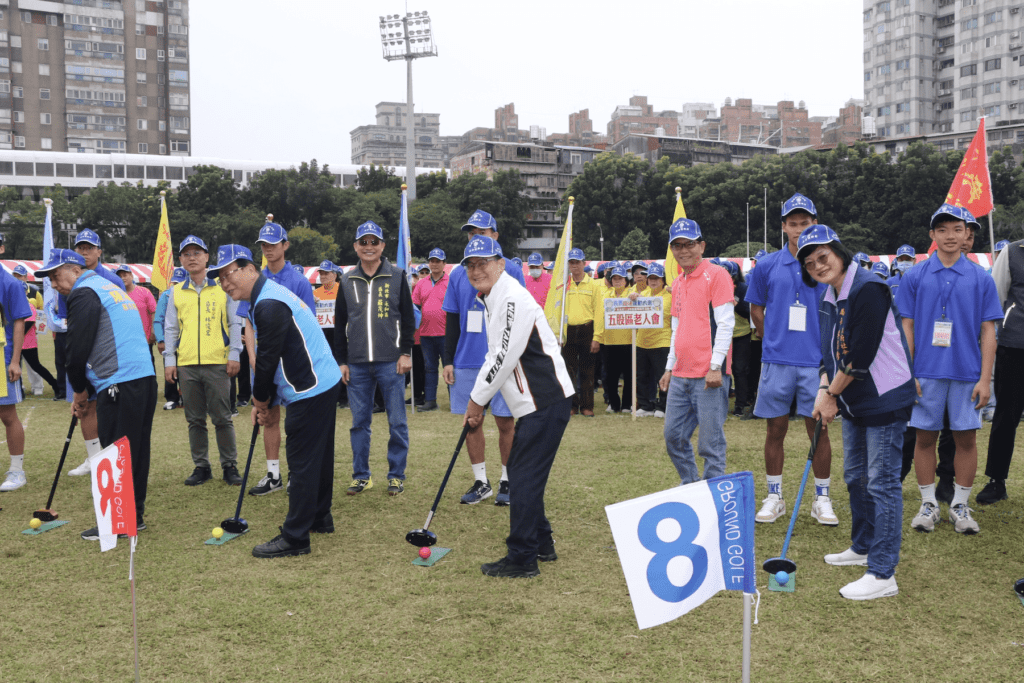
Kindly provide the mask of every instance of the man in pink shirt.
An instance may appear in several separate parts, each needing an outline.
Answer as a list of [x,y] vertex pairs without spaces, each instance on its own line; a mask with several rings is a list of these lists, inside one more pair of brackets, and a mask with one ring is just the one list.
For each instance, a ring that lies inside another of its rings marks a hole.
[[[703,259],[705,244],[699,226],[694,220],[680,219],[672,224],[669,237],[672,254],[683,271],[672,283],[672,339],[665,371],[659,387],[667,392],[664,433],[668,454],[685,485],[700,479],[691,441],[694,430],[699,426],[698,452],[705,459],[704,480],[725,474],[726,446],[724,428],[728,407],[728,384],[723,382],[723,370],[735,325],[733,308],[734,286],[727,271]],[[709,306],[714,313],[714,330],[709,313]]]
[[526,288],[541,307],[545,307],[547,295],[550,288],[551,280],[551,274],[543,269],[543,258],[538,252],[534,252],[528,257],[527,262],[528,272],[525,278]]
[[138,308],[151,357],[155,338],[153,331],[153,323],[156,310],[156,302],[152,294],[145,288],[136,285],[131,269],[126,265],[121,264],[115,271],[125,284],[126,291]]
[[422,412],[437,410],[436,396],[439,373],[438,369],[444,347],[444,341],[446,325],[446,314],[442,308],[449,281],[445,268],[446,253],[442,250],[436,247],[428,255],[429,277],[422,277],[416,284],[412,292],[412,302],[420,309],[422,317],[419,329],[420,343],[425,369],[425,387],[424,403],[418,410]]

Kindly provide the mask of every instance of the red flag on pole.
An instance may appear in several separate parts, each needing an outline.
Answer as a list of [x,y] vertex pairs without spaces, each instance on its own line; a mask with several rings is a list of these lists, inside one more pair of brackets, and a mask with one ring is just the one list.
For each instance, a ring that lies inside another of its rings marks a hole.
[[[968,209],[978,219],[989,214],[994,206],[987,156],[987,140],[984,117],[981,117],[976,133],[963,158],[944,203]],[[928,251],[929,255],[935,250],[936,246],[934,241]]]
[[92,475],[92,487],[101,551],[105,551],[116,547],[117,534],[123,534],[132,537],[137,535],[136,514],[129,441],[125,436],[115,443],[89,458]]

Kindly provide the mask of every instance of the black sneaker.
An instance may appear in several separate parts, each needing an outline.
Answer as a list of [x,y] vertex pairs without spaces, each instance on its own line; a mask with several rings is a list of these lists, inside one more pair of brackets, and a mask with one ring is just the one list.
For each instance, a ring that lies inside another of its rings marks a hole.
[[212,476],[210,468],[195,467],[193,472],[184,482],[186,486],[197,486],[212,478]]
[[95,541],[99,541],[98,527],[94,527],[81,532],[81,538],[84,540]]
[[487,576],[509,578],[531,578],[539,575],[539,572],[536,561],[526,564],[519,564],[511,562],[506,556],[493,563],[483,564],[481,568],[482,573]]
[[228,484],[234,486],[241,486],[242,480],[235,465],[230,465],[223,468],[223,480]]
[[491,496],[493,491],[488,482],[476,480],[470,489],[461,497],[460,504],[476,504]]
[[495,506],[510,506],[510,489],[508,480],[501,480],[499,483],[499,490],[495,498]]
[[56,393],[52,399],[52,401],[65,401],[66,399],[66,393],[62,392],[58,393]]
[[272,540],[254,547],[252,551],[253,556],[259,558],[272,558],[303,555],[311,553],[310,545],[303,546],[295,545],[284,538],[283,534],[280,534]]
[[558,559],[555,550],[553,540],[551,545],[540,549],[537,556],[537,560],[541,562],[553,562]]
[[438,409],[437,401],[428,401],[417,405],[417,412],[428,412],[433,411]]
[[976,502],[980,505],[987,505],[995,503],[1008,498],[1006,491],[1004,480],[991,479],[977,495]]
[[266,476],[261,479],[256,486],[252,487],[249,491],[249,495],[263,496],[283,489],[281,477],[274,478],[269,471]]
[[248,404],[248,400],[239,400],[235,403],[237,408],[246,407]]
[[315,522],[310,530],[311,533],[324,534],[329,534],[334,533],[335,529],[333,521],[333,516],[329,513],[324,519],[319,522]]
[[935,495],[937,500],[948,505],[952,504],[954,493],[954,484],[952,479],[939,478],[936,488]]

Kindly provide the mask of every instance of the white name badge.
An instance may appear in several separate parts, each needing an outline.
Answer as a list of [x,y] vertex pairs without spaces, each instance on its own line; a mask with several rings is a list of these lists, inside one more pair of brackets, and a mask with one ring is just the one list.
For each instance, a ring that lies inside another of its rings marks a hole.
[[951,347],[952,325],[952,321],[936,321],[934,325],[932,343],[933,346],[942,347]]
[[806,331],[806,319],[807,307],[801,304],[792,304],[789,309],[789,331],[793,331],[802,332]]
[[467,332],[474,333],[479,333],[483,331],[483,312],[478,310],[472,310],[468,312],[467,321]]

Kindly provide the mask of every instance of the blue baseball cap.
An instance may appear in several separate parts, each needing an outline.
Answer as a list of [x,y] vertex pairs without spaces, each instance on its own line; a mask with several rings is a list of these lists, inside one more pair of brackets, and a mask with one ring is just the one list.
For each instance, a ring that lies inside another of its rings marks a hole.
[[902,256],[908,256],[912,258],[916,258],[916,253],[913,247],[905,244],[897,249],[896,256],[898,258]]
[[28,272],[25,266],[21,264],[19,264],[14,267],[12,272],[17,275],[28,277]]
[[862,252],[858,252],[854,255],[853,259],[860,264],[867,263],[871,264],[871,259],[866,253]]
[[644,262],[639,260],[633,262],[630,267],[630,271],[634,272],[638,269],[642,269],[645,273],[647,269],[647,264]]
[[169,282],[174,283],[183,282],[188,279],[188,275],[186,270],[181,267],[177,267],[173,269],[171,278]]
[[323,260],[317,269],[321,271],[332,272],[336,272],[337,267],[334,263],[329,260]]
[[181,253],[187,246],[194,245],[199,247],[208,253],[210,252],[205,242],[200,238],[190,234],[179,244],[179,253]]
[[585,261],[585,256],[583,250],[579,248],[574,248],[569,251],[568,256],[568,260],[572,260]]
[[722,259],[721,265],[732,275],[736,275],[739,271],[739,266],[734,262],[730,260],[726,259]]
[[523,263],[522,261],[519,257],[515,257],[511,259],[512,263],[520,267],[522,267]]
[[79,232],[76,236],[74,241],[75,247],[80,243],[86,243],[100,248],[101,244],[99,235],[96,232],[86,229]]
[[590,265],[586,265],[584,268],[584,272],[589,274],[590,273],[594,272],[593,271],[592,267]]
[[834,242],[841,242],[836,233],[829,226],[822,224],[817,224],[809,227],[802,232],[798,240],[798,245],[797,260],[802,263],[806,256],[810,253],[818,246],[828,244]]
[[429,266],[425,263],[418,265],[417,272],[422,272],[424,271],[429,272],[430,270]]
[[489,237],[480,235],[475,235],[468,243],[464,253],[463,264],[470,258],[474,257],[481,258],[491,258],[497,256],[503,256],[501,248],[497,241]]
[[597,267],[595,272],[599,276],[603,276],[604,272],[608,266],[608,262],[600,262]]
[[695,221],[685,218],[680,218],[671,225],[669,233],[669,244],[676,240],[681,238],[696,241],[702,240],[702,234],[699,226]]
[[538,252],[534,252],[529,255],[527,262],[527,266],[543,266],[543,260],[542,255]]
[[759,249],[755,255],[752,260],[756,261],[767,255],[767,251],[763,249]]
[[380,226],[372,221],[366,221],[357,228],[355,239],[357,241],[363,237],[369,235],[376,237],[381,241],[385,241],[383,232]]
[[255,241],[258,243],[277,244],[288,240],[287,233],[282,226],[276,223],[268,221],[264,224],[260,230],[258,239]]
[[305,272],[303,267],[301,265],[293,264],[292,263],[292,268],[301,275],[305,276],[304,275]]
[[995,244],[994,251],[998,252],[1001,251],[1009,246],[1009,240],[1001,240]]
[[627,270],[627,272],[630,272],[632,268],[633,263],[632,262],[627,260],[620,263],[621,266]]
[[207,268],[208,275],[213,271],[218,271],[233,262],[240,260],[254,261],[252,253],[250,250],[243,246],[235,244],[222,245],[218,250],[217,255],[217,259],[218,263]]
[[430,251],[428,255],[428,259],[437,259],[443,262],[446,260],[446,254],[441,248],[435,248]]
[[550,271],[554,269],[554,263],[553,261],[544,266],[544,269]]
[[40,269],[34,271],[35,277],[46,277],[54,270],[65,264],[71,264],[78,265],[85,268],[85,259],[75,251],[67,249],[52,249],[50,253],[48,262]]
[[880,275],[885,279],[887,279],[889,275],[889,267],[880,261],[873,264],[870,272]]
[[958,207],[944,202],[932,216],[930,222],[930,229],[933,229],[940,218],[944,216],[963,221],[968,224],[978,225],[973,215],[965,207]]
[[474,228],[498,230],[496,222],[492,215],[485,211],[477,209],[470,217],[461,229],[464,231],[468,231]]
[[612,271],[612,277],[619,276],[624,278],[628,278],[628,271],[624,266],[620,265],[615,267]]
[[653,262],[647,265],[647,273],[648,277],[652,276],[657,277],[664,279],[665,277],[665,270],[664,266],[655,262]]
[[615,260],[611,260],[605,264],[606,275],[610,275],[609,271],[613,270],[617,267],[621,265],[619,261]]
[[123,272],[128,272],[126,273],[133,274],[129,266],[125,264],[119,264],[115,270],[115,274],[119,274]]
[[785,202],[782,209],[782,217],[784,218],[790,214],[798,210],[804,211],[808,213],[812,216],[817,217],[815,206],[811,200],[805,196],[799,193],[795,193],[792,197]]

